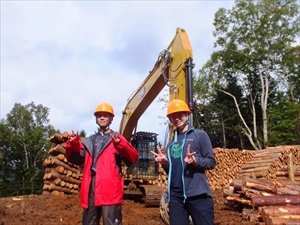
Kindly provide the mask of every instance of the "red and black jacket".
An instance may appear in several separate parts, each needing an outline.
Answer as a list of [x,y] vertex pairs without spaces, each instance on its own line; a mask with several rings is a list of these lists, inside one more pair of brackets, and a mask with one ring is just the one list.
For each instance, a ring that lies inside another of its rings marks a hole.
[[[96,157],[97,157],[96,164],[96,172],[94,176],[96,180],[95,187],[95,206],[119,204],[123,202],[124,185],[124,181],[120,167],[121,159],[132,164],[136,161],[139,155],[135,148],[121,135],[118,135],[120,142],[114,142],[110,139]],[[92,173],[91,169],[93,162],[92,156],[94,151],[93,146],[93,142],[97,134],[95,134],[81,141],[79,138],[72,141],[68,140],[66,144],[66,155],[68,160],[72,163],[79,165],[83,164],[83,177],[80,189],[80,205],[84,208],[88,208],[88,201],[89,189],[92,178]]]

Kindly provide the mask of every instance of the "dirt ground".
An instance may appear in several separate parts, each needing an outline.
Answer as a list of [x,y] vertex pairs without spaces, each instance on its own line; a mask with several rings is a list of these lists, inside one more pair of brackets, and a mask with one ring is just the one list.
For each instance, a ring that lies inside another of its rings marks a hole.
[[[71,195],[66,194],[62,196],[42,195],[35,195],[16,197],[0,198],[0,225],[78,225],[82,224],[81,223],[83,209],[79,206],[79,195],[75,194]],[[122,208],[123,218],[123,225],[142,225],[146,224],[159,225],[165,225],[160,215],[159,207],[147,207],[141,202],[125,198]],[[246,220],[242,218],[240,208],[239,210],[234,206],[229,206],[225,204],[225,200],[222,195],[222,191],[214,191],[215,213],[215,225],[255,225],[256,223]]]

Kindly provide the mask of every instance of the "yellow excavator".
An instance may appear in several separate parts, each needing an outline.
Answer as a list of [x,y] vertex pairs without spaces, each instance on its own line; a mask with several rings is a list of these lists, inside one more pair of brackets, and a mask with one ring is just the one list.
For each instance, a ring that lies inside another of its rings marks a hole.
[[[157,141],[157,134],[143,131],[137,132],[137,128],[138,120],[153,101],[166,86],[169,88],[169,101],[176,99],[184,100],[189,106],[192,112],[194,108],[193,99],[192,70],[194,66],[193,61],[192,48],[187,34],[184,29],[176,28],[176,34],[168,48],[159,53],[157,61],[147,77],[133,94],[129,98],[123,113],[119,128],[119,132],[129,141],[133,144],[139,153],[139,157],[134,165],[128,167],[124,166],[125,189],[123,194],[139,194],[144,196],[146,206],[159,206],[162,198],[165,192],[165,188],[150,184],[149,181],[158,177],[158,165],[150,151],[156,151]],[[170,139],[172,127],[170,128],[167,139]],[[189,121],[192,123],[192,116]]]

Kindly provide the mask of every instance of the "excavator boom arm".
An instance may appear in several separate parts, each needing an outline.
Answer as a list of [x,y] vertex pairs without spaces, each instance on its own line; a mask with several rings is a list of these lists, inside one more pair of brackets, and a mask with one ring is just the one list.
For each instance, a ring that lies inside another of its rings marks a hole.
[[187,101],[192,111],[193,107],[191,82],[192,76],[192,62],[193,58],[191,45],[187,34],[185,30],[178,27],[174,38],[166,50],[162,51],[159,55],[158,59],[153,69],[139,87],[129,99],[125,108],[123,114],[119,129],[119,133],[123,135],[128,141],[130,139],[139,119],[145,111],[166,85],[169,85],[169,100],[176,98]]

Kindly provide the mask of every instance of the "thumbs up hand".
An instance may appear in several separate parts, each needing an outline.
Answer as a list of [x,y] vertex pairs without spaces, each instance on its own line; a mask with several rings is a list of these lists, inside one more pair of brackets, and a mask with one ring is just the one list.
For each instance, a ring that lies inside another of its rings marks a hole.
[[185,158],[184,161],[188,164],[194,164],[192,165],[196,164],[196,159],[194,155],[196,154],[196,152],[190,153],[190,145],[188,145],[187,149],[187,153]]

